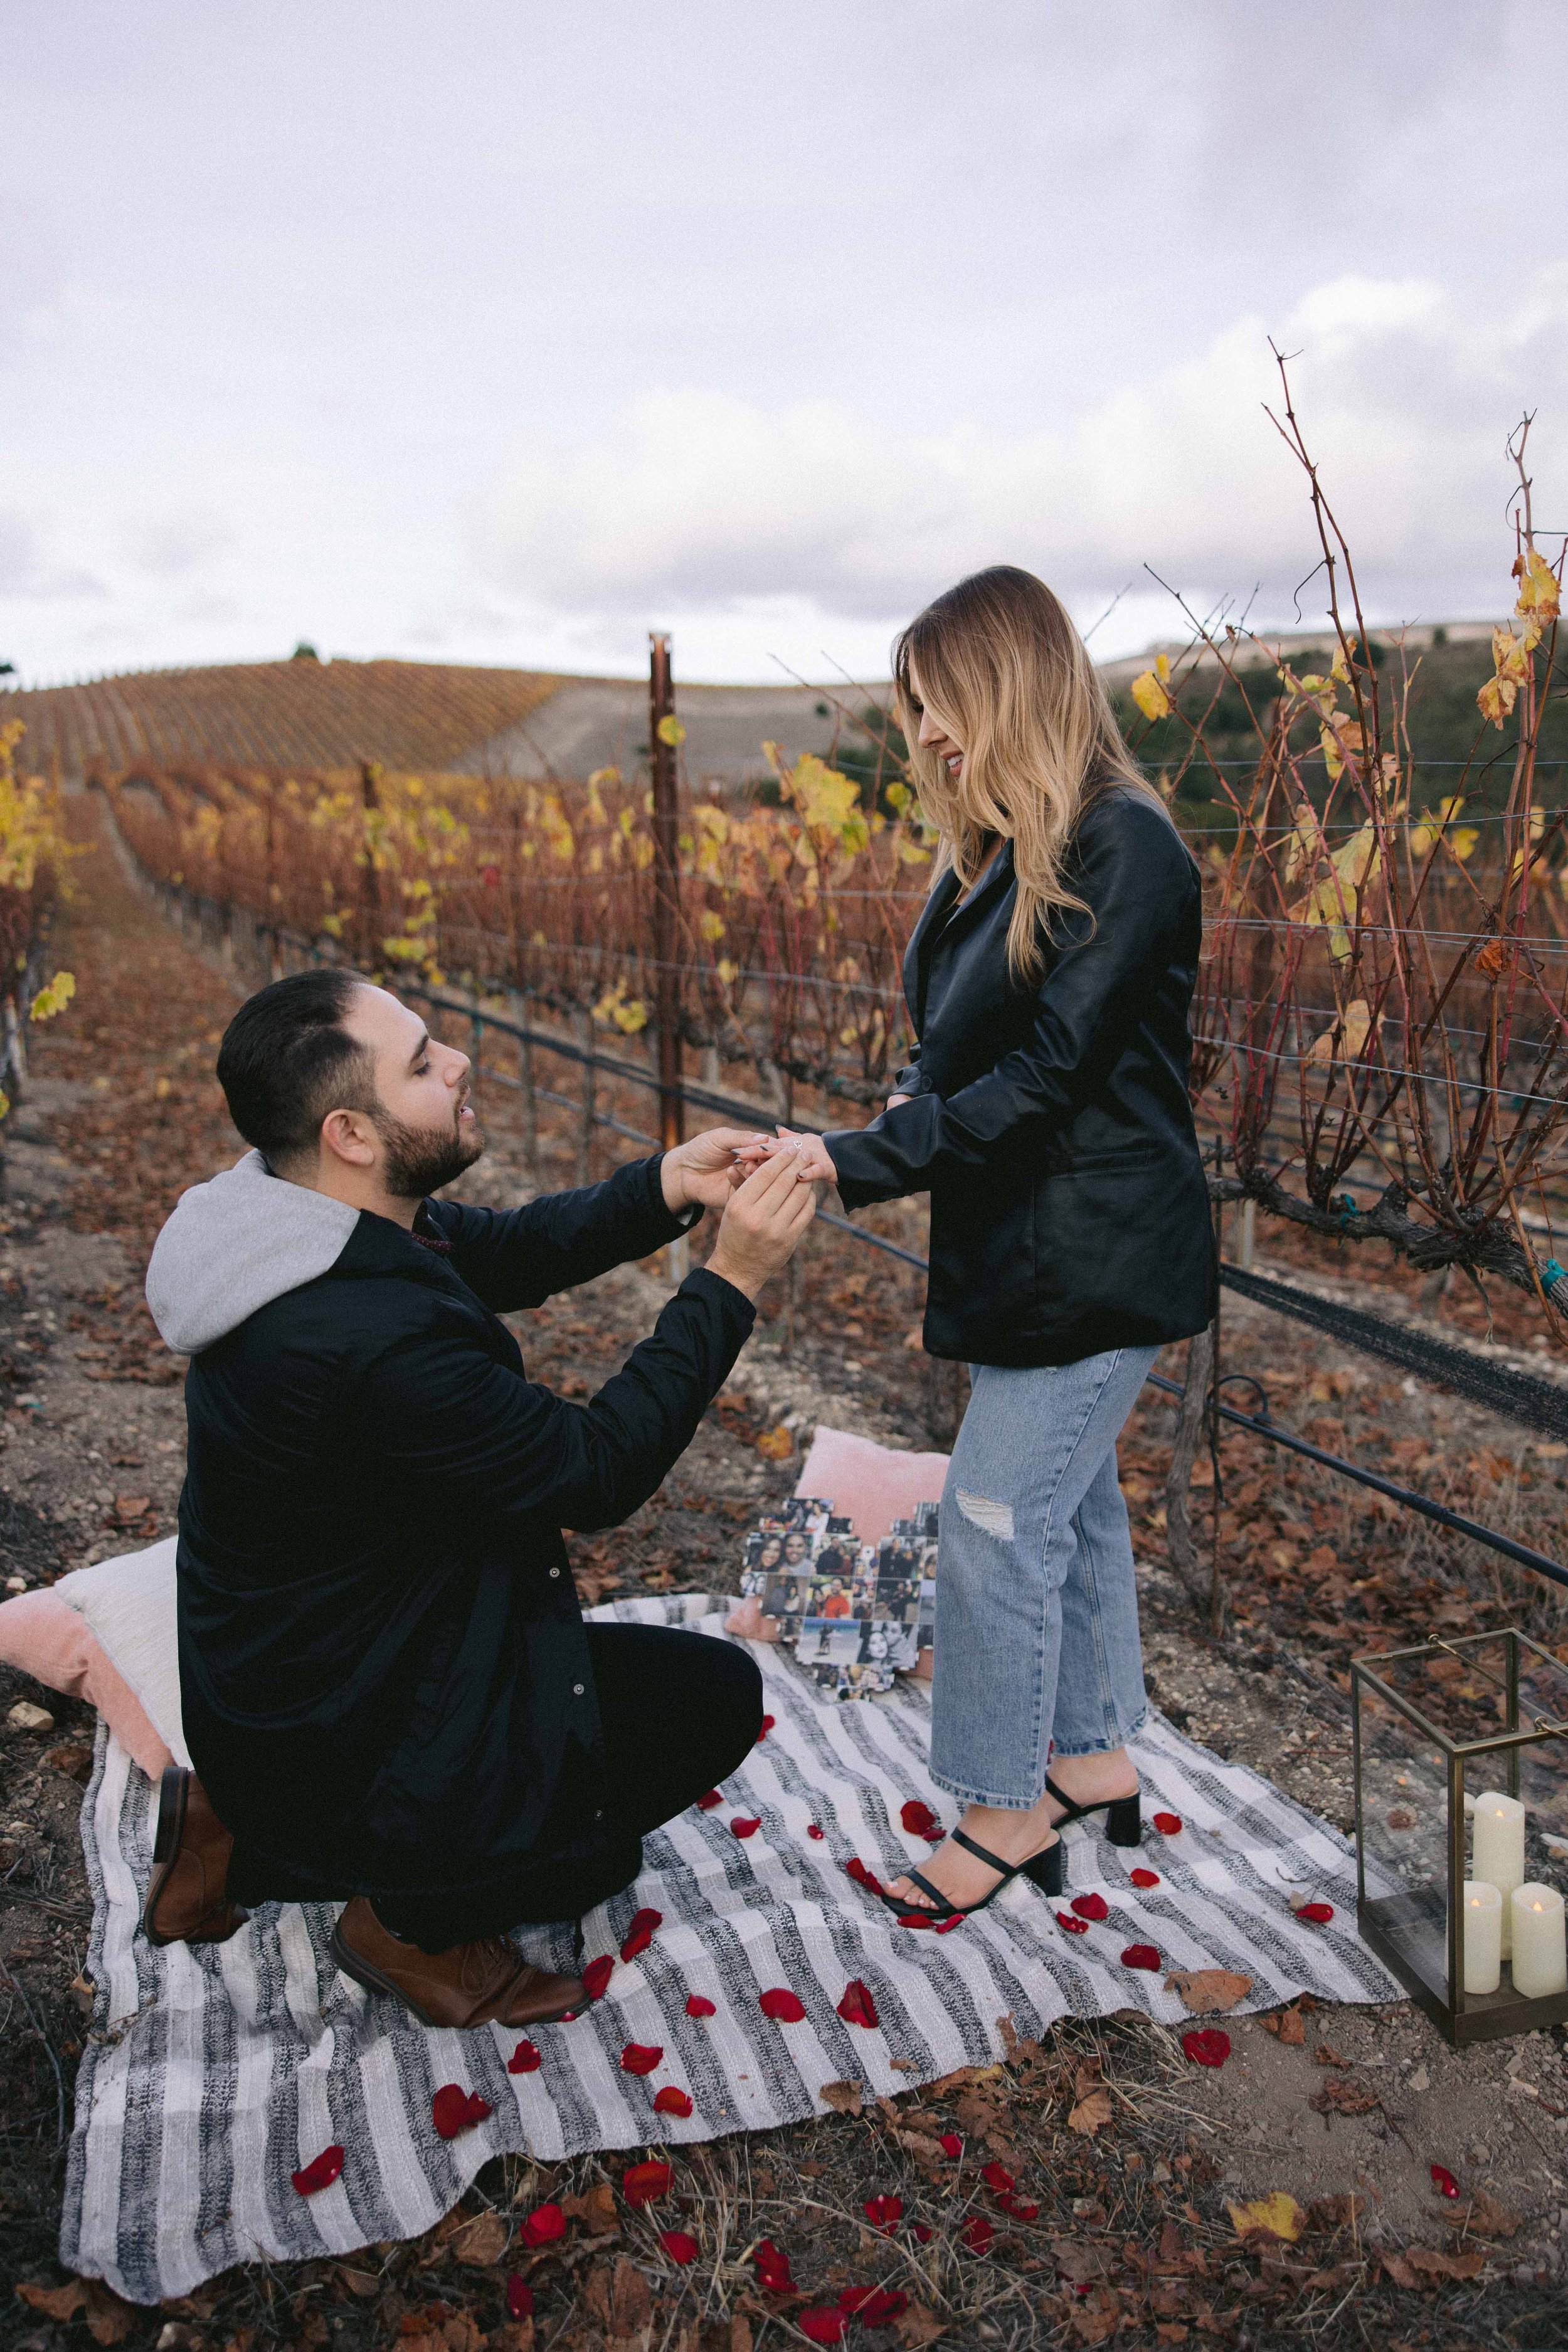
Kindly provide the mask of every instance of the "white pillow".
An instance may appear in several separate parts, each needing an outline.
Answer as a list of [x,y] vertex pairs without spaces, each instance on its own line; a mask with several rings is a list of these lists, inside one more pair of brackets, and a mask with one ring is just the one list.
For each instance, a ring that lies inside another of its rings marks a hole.
[[111,1664],[134,1693],[175,1760],[188,1767],[190,1760],[183,1732],[177,1649],[176,1538],[169,1537],[147,1549],[71,1571],[58,1579],[51,1589],[53,1596],[79,1613]]

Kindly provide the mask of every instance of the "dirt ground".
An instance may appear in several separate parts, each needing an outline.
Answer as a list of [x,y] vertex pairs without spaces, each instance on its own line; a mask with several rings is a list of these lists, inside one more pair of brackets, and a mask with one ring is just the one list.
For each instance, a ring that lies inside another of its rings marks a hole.
[[[65,2281],[53,2256],[89,1922],[77,1822],[92,1729],[89,1711],[0,1668],[0,2273],[21,2285],[0,2307],[0,2346],[76,2352],[87,2338],[171,2352],[410,2340],[405,2352],[585,2352],[605,2341],[726,2352],[800,2335],[796,2321],[853,2287],[885,2284],[907,2307],[849,2331],[868,2345],[1177,2343],[1544,2347],[1563,2342],[1568,2314],[1568,2070],[1562,2031],[1456,2054],[1406,2003],[1230,2021],[1231,2059],[1214,2072],[1187,2064],[1176,2036],[1133,2015],[1068,2025],[1008,2063],[820,2123],[679,2153],[669,2200],[639,2216],[618,2192],[619,2156],[552,2168],[498,2159],[449,2220],[418,2244],[378,2247],[350,2262],[240,2270],[163,2312],[138,2312]],[[34,1042],[34,1084],[5,1129],[7,1187],[0,1210],[0,1575],[17,1591],[172,1528],[184,1461],[180,1369],[157,1342],[139,1291],[147,1246],[177,1192],[237,1152],[210,1066],[237,986],[155,922],[102,845],[83,863],[61,952],[79,979],[71,1011]],[[1461,1631],[1520,1613],[1554,1644],[1568,1632],[1558,1602],[1468,1549],[1239,1433],[1224,1444],[1218,1529],[1230,1622],[1214,1642],[1164,1563],[1163,1489],[1172,1408],[1150,1391],[1121,1449],[1141,1563],[1151,1693],[1188,1734],[1258,1769],[1342,1827],[1350,1818],[1347,1659],[1433,1624]],[[963,1381],[911,1347],[920,1277],[819,1227],[678,1471],[625,1528],[573,1546],[583,1594],[732,1588],[740,1536],[765,1501],[794,1486],[802,1433],[818,1420],[910,1445],[946,1444],[963,1405]],[[1563,1524],[1563,1451],[1391,1376],[1254,1308],[1226,1304],[1226,1364],[1263,1381],[1282,1420],[1553,1549]],[[518,1323],[531,1371],[570,1394],[589,1394],[648,1326],[665,1291],[657,1266],[627,1268]],[[464,1182],[477,1198],[516,1199],[527,1179],[510,1097],[485,1103],[493,1150]],[[1227,2207],[1283,2191],[1308,2217],[1296,2242],[1239,2233]],[[547,2196],[566,2203],[567,2236],[531,2253],[517,2236],[519,2215]],[[748,2252],[763,2237],[785,2251],[800,2292],[763,2293]],[[866,2199],[900,2196],[905,2221],[890,2241],[866,2226]],[[656,2234],[672,2223],[699,2235],[704,2258],[679,2270]],[[1006,2214],[980,2176],[986,2162],[1015,2175],[1020,2211]],[[569,1141],[544,1135],[543,1181],[572,1181]],[[17,1700],[45,1708],[48,1727],[22,1728],[7,1714]],[[532,2316],[508,2315],[507,2280],[529,2286]],[[1458,2200],[1436,2194],[1434,2163],[1456,2176]],[[1265,1234],[1265,1263],[1298,1262]]]

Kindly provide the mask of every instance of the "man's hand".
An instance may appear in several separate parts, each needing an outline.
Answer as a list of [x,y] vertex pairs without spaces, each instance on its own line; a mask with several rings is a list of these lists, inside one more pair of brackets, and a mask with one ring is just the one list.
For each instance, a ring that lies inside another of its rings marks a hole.
[[816,1196],[813,1184],[803,1177],[798,1151],[782,1148],[765,1158],[729,1198],[708,1268],[754,1301],[766,1282],[787,1263],[816,1213]]
[[696,1137],[664,1155],[659,1170],[665,1204],[673,1214],[700,1201],[705,1207],[723,1209],[729,1199],[738,1173],[737,1151],[769,1140],[751,1130],[719,1127]]

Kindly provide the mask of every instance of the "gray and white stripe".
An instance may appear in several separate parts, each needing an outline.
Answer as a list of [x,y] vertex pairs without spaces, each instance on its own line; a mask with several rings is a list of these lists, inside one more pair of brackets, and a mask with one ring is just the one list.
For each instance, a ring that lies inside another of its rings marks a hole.
[[[498,2030],[432,2031],[340,1976],[330,1962],[328,1906],[268,1906],[225,1947],[153,1950],[136,1930],[150,1864],[157,1792],[102,1729],[81,1827],[95,1908],[89,1969],[99,1989],[95,2031],[79,2070],[61,2240],[61,2261],[142,2304],[184,2293],[239,2260],[311,2257],[422,2232],[450,2209],[488,2158],[510,2149],[551,2160],[593,2148],[689,2143],[823,2114],[822,2085],[849,2077],[885,2095],[1000,2053],[999,2019],[1038,2035],[1058,2018],[1137,2008],[1171,2023],[1186,2016],[1163,1975],[1121,1967],[1123,1948],[1151,1942],[1170,1968],[1226,1966],[1254,1979],[1248,2008],[1268,2008],[1303,1990],[1328,2001],[1382,2001],[1399,1990],[1355,1937],[1353,1856],[1338,1834],[1244,1767],[1221,1762],[1154,1716],[1135,1744],[1148,1815],[1169,1808],[1185,1827],[1130,1853],[1077,1828],[1069,1836],[1070,1891],[1103,1894],[1110,1916],[1071,1937],[1026,1881],[953,1933],[903,1930],[843,1869],[857,1853],[884,1881],[929,1850],[900,1827],[900,1806],[914,1796],[949,1821],[954,1810],[926,1778],[930,1701],[918,1684],[870,1703],[828,1703],[784,1650],[756,1647],[775,1725],[708,1814],[694,1809],[647,1841],[639,1882],[584,1921],[586,1955],[617,1951],[633,1911],[647,1905],[664,1914],[651,1949],[615,1969],[606,1996],[569,2024],[535,2030],[543,2064],[530,2075],[505,2072],[516,2037]],[[720,1640],[728,1601],[678,1596],[609,1605],[596,1617],[685,1624]],[[481,2126],[447,2144],[432,2128],[431,2095],[447,2081],[478,2091],[494,2111]],[[289,2176],[333,2141],[346,2149],[341,2179],[310,2199],[298,2197]],[[874,2031],[847,2026],[836,2011],[850,1977],[870,1987],[881,2021]],[[571,1952],[567,1928],[521,1931],[529,1956],[559,1965]],[[757,1998],[777,1985],[794,1990],[807,2012],[795,2025],[770,2021]],[[626,2042],[661,2045],[664,2062],[647,2078],[620,2071]],[[655,2116],[653,2098],[668,2084],[691,2095],[689,2119]],[[1311,1897],[1335,1906],[1327,1928],[1298,1923],[1290,1906]],[[1140,1863],[1160,1873],[1157,1888],[1133,1889],[1127,1872]],[[685,2014],[693,1991],[716,2003],[711,2019]],[[737,1814],[763,1823],[744,1843],[729,1831]]]

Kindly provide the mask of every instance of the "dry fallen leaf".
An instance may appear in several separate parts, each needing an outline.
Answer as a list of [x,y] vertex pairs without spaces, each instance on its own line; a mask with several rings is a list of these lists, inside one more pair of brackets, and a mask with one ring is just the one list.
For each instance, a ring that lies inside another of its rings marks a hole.
[[1284,2191],[1276,2191],[1267,2197],[1244,2202],[1227,2202],[1226,2209],[1237,2236],[1245,2238],[1250,2231],[1260,2231],[1293,2244],[1306,2228],[1307,2215],[1294,2197]]
[[1070,2112],[1068,2119],[1069,2127],[1076,2132],[1091,2137],[1112,2121],[1113,2106],[1110,2093],[1103,2089],[1096,2089],[1079,2100]]
[[1428,2279],[1468,2280],[1476,2277],[1485,2266],[1486,2256],[1478,2252],[1458,2254],[1451,2254],[1414,2245],[1405,2250],[1405,2260],[1412,2270]]
[[1074,2284],[1089,2284],[1106,2275],[1113,2259],[1109,2250],[1071,2237],[1055,2237],[1050,2242],[1052,2256],[1058,2273]]
[[1166,1989],[1176,1990],[1190,2013],[1196,2015],[1228,2012],[1252,1990],[1253,1979],[1221,1968],[1172,1973],[1165,1978]]
[[911,2302],[892,2324],[892,2330],[903,2346],[913,2347],[922,2347],[934,2341],[945,2332],[947,2323],[927,2305]]
[[1458,2222],[1467,2231],[1490,2238],[1511,2239],[1522,2225],[1521,2217],[1503,2206],[1483,2188],[1476,2189],[1464,2213],[1458,2217]]
[[1335,2074],[1326,2081],[1321,2089],[1309,2103],[1314,2111],[1326,2115],[1332,2113],[1353,2116],[1371,2112],[1382,2105],[1378,2095],[1370,2086],[1349,2076]]
[[58,2321],[65,2322],[71,2319],[86,2299],[86,2285],[79,2279],[74,2279],[58,2287],[49,2289],[35,2283],[18,2283],[15,2290],[16,2296],[27,2305]]
[[1312,2054],[1313,2063],[1319,2066],[1343,2069],[1348,2067],[1351,2063],[1335,2051],[1327,2042],[1320,2042],[1314,2048]]
[[452,2249],[458,2262],[472,2267],[489,2267],[500,2260],[508,2246],[510,2235],[508,2224],[499,2212],[489,2210],[476,2215],[453,2237]]
[[782,1423],[760,1435],[755,1442],[756,1452],[767,1459],[780,1461],[789,1458],[794,1451],[794,1439],[788,1428]]
[[858,2116],[862,2112],[863,2087],[861,2083],[840,2080],[821,2086],[818,2095],[828,2107],[837,2112]]
[[642,2273],[626,2255],[618,2256],[612,2271],[607,2264],[600,2264],[589,2274],[583,2295],[589,2313],[610,2339],[624,2339],[638,2334],[650,2323],[651,2301],[648,2285]]
[[1301,2011],[1295,2008],[1288,2008],[1282,2011],[1266,2016],[1262,2021],[1268,2032],[1279,2039],[1283,2046],[1300,2046],[1304,2043],[1305,2034],[1304,2020]]

